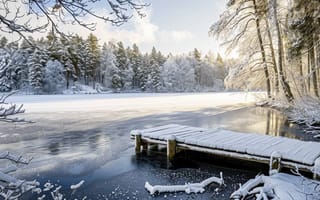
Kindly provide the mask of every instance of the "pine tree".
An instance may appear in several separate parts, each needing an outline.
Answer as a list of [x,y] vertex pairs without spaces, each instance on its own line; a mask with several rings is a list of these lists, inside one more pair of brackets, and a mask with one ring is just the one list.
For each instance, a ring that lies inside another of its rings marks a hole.
[[[121,89],[121,83],[118,83],[119,79],[118,80],[119,72],[119,71],[117,67],[116,66],[116,58],[113,52],[113,50],[111,46],[104,43],[102,49],[100,60],[100,64],[101,76],[102,84],[107,87],[116,89],[119,88]],[[115,76],[117,76],[117,78],[112,78]]]
[[116,61],[116,65],[117,69],[115,74],[112,80],[113,86],[118,90],[122,89],[125,86],[126,78],[127,80],[126,76],[125,71],[128,70],[128,60],[125,48],[124,47],[122,42],[118,42],[115,48],[114,55],[115,53]]
[[[101,76],[100,73],[102,72],[100,72],[98,67],[100,63],[100,51],[97,37],[90,33],[86,42],[87,42],[88,54],[89,52],[87,63],[88,63],[87,67],[88,69],[87,74],[88,72],[89,81],[91,80],[93,83],[93,87],[96,80]],[[99,79],[98,81],[100,81]]]
[[19,51],[21,57],[20,61],[16,64],[18,65],[20,69],[19,76],[19,89],[23,90],[27,90],[29,87],[29,72],[28,59],[35,49],[35,47],[36,46],[32,45],[25,40],[23,40],[20,46]]
[[193,62],[194,66],[193,66],[195,70],[195,79],[197,84],[200,85],[201,75],[200,77],[201,58],[201,54],[197,48],[194,48],[194,51],[192,52],[192,56],[195,60],[195,62]]
[[70,48],[71,58],[72,64],[74,68],[74,73],[73,77],[75,81],[79,80],[79,79],[83,78],[83,71],[82,71],[84,68],[84,59],[85,59],[87,55],[84,53],[86,53],[85,48],[86,47],[85,42],[81,36],[77,35],[76,35],[71,39],[70,44]]
[[6,47],[1,49],[0,80],[0,85],[1,91],[8,91],[20,89],[20,85],[23,77],[22,78],[23,67],[25,64],[25,60],[23,55],[19,48],[17,41],[12,43],[8,43]]
[[132,50],[130,58],[130,62],[133,72],[132,84],[133,88],[140,88],[140,86],[141,78],[143,77],[142,66],[142,56],[138,47],[135,43],[134,45],[133,43]]
[[66,88],[68,89],[70,85],[70,83],[73,79],[75,75],[75,70],[72,60],[73,55],[72,54],[72,48],[70,42],[67,38],[61,37],[59,43],[57,43],[58,47],[58,52],[59,62],[63,64],[66,77]]
[[159,90],[161,82],[160,84],[160,65],[156,62],[155,62],[150,66],[151,70],[151,74],[150,74],[151,79],[152,89],[157,92]]
[[161,52],[162,51],[158,51],[157,56],[157,60],[161,68],[161,66],[163,66],[167,59],[166,58]]
[[115,54],[117,61],[117,67],[120,69],[118,70],[123,70],[127,69],[128,65],[128,61],[126,53],[126,51],[122,42],[118,42],[117,45],[116,49]]
[[46,62],[46,57],[40,50],[36,49],[35,49],[34,53],[30,55],[28,60],[29,72],[29,83],[35,94],[39,94],[41,93],[43,88],[44,70],[44,65]]
[[196,48],[194,48],[193,55],[194,58],[199,62],[201,62],[201,55],[200,51]]
[[7,76],[7,72],[8,63],[10,62],[9,58],[10,59],[9,55],[5,48],[0,48],[0,92],[6,92],[11,90],[9,81],[9,77]]
[[139,76],[140,82],[140,87],[142,91],[146,91],[148,87],[148,80],[150,71],[149,67],[150,65],[149,56],[146,52],[146,54],[142,56],[141,69],[141,76]]
[[149,82],[151,83],[151,86],[154,91],[158,91],[158,90],[160,86],[160,67],[158,54],[155,47],[153,47],[150,56],[150,78]]

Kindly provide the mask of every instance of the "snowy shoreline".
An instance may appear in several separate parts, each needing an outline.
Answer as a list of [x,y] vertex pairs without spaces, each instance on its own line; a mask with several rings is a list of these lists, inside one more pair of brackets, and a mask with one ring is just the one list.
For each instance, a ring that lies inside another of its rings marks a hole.
[[257,106],[268,107],[275,109],[283,113],[287,118],[289,122],[299,125],[304,130],[305,134],[312,134],[314,139],[320,138],[320,103],[318,99],[311,97],[305,97],[300,99],[296,100],[292,103],[289,104],[280,100],[270,100],[272,101],[267,100],[260,102],[256,104]]

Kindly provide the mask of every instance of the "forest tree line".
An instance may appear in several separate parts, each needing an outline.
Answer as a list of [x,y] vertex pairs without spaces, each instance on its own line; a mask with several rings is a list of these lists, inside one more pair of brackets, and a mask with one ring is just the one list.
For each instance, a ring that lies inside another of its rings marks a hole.
[[242,62],[230,69],[229,74],[226,80],[227,87],[236,88],[248,88],[250,89],[263,87],[267,90],[269,99],[272,99],[280,97],[288,102],[292,102],[296,99],[307,96],[319,98],[320,88],[320,9],[320,0],[231,0],[228,2],[226,11],[221,15],[219,20],[212,26],[210,32],[214,35],[224,40],[225,47],[230,50],[237,49],[239,53],[239,58]]
[[14,90],[20,90],[29,93],[37,94],[52,93],[60,93],[67,89],[71,89],[80,84],[87,85],[99,90],[112,90],[116,92],[125,91],[172,92],[220,90],[224,88],[224,79],[227,73],[224,61],[219,54],[215,55],[212,52],[202,56],[199,50],[195,49],[188,54],[178,55],[164,55],[153,47],[150,53],[142,53],[137,45],[133,43],[132,47],[125,47],[122,42],[110,42],[100,45],[97,37],[91,34],[85,39],[77,35],[70,38],[58,37],[50,31],[47,36],[36,40],[30,36],[27,40],[16,42],[8,42],[7,37],[1,37],[0,42],[0,92],[6,92]]

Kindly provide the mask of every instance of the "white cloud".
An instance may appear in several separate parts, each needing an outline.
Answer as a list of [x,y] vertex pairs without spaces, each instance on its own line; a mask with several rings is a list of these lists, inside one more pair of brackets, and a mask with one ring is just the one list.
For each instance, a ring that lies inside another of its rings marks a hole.
[[[115,40],[124,42],[125,45],[131,45],[135,42],[138,46],[142,46],[146,47],[141,50],[149,51],[153,46],[157,47],[164,46],[163,44],[178,44],[193,38],[193,34],[191,32],[184,30],[163,30],[158,26],[152,22],[150,16],[153,15],[149,11],[147,17],[142,18],[135,16],[126,24],[124,26],[116,27],[102,21],[97,21],[93,18],[87,19],[89,22],[94,20],[97,24],[96,29],[93,33],[99,38],[101,43],[110,41]],[[76,33],[86,38],[90,32],[89,30],[84,30],[83,27],[76,26],[71,30]],[[68,30],[65,25],[64,30]]]
[[178,42],[190,39],[194,38],[193,37],[192,33],[188,31],[179,31],[174,30],[170,31],[162,31],[159,33],[165,37],[168,37],[168,39],[174,41]]
[[[159,49],[165,53],[172,51],[172,47],[179,47],[182,43],[191,39],[194,37],[192,33],[188,31],[184,30],[166,30],[153,23],[151,19],[152,13],[148,9],[146,17],[142,18],[136,15],[125,24],[119,27],[113,26],[109,23],[106,23],[93,17],[89,17],[84,20],[88,23],[93,22],[97,24],[96,29],[93,33],[95,35],[99,38],[101,44],[104,42],[113,41],[111,40],[122,41],[126,45],[131,45],[135,43],[145,52],[151,50],[152,46],[154,46]],[[59,27],[62,32],[69,33],[76,33],[84,38],[85,38],[92,32],[79,25],[63,24],[59,23]],[[34,33],[31,35],[35,38],[45,37],[47,33]],[[34,25],[38,25],[46,20],[43,18],[38,19],[34,19],[33,22]],[[7,38],[17,39],[17,35],[10,34],[11,37]]]

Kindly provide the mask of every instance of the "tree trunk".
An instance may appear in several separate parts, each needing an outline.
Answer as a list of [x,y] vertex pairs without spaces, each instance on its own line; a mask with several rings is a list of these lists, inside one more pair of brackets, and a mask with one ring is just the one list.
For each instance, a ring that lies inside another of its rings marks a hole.
[[317,76],[317,70],[315,64],[315,54],[314,49],[315,51],[313,39],[312,37],[310,44],[311,50],[310,48],[309,55],[310,62],[309,65],[310,63],[311,74],[310,74],[312,79],[313,91],[316,97],[319,97],[318,89]]
[[67,70],[66,75],[66,82],[67,80],[66,84],[68,90],[69,88],[69,84],[70,74],[69,70]]
[[308,51],[307,56],[307,62],[308,60],[307,65],[307,73],[308,71],[307,76],[307,81],[306,79],[307,83],[307,88],[308,94],[311,94],[311,67],[309,66],[311,66],[310,62],[311,64],[310,58],[310,54]]
[[275,53],[273,43],[273,41],[270,28],[269,26],[269,22],[267,18],[265,18],[266,27],[269,41],[271,54],[272,61],[273,65],[274,73],[275,78],[274,76],[275,93],[278,94],[279,92],[279,76],[278,69],[276,61]]
[[274,25],[275,25],[278,42],[278,62],[279,76],[281,83],[283,91],[288,102],[292,102],[294,99],[292,92],[288,83],[284,75],[283,66],[283,56],[284,58],[283,50],[283,46],[280,29],[279,23],[277,15],[277,0],[272,0],[273,13],[274,19]]
[[299,67],[299,74],[300,78],[299,80],[299,84],[301,88],[301,92],[304,94],[306,93],[305,88],[305,84],[303,83],[305,83],[303,79],[304,76],[303,71],[303,66],[302,57],[301,53],[297,56]]
[[256,24],[257,34],[259,42],[261,53],[263,64],[264,65],[263,68],[266,80],[267,92],[268,98],[271,98],[271,86],[268,68],[266,58],[265,50],[263,44],[262,36],[260,28],[260,20],[258,16],[257,9],[256,0],[253,0],[254,10],[254,11],[256,15],[255,22]]

